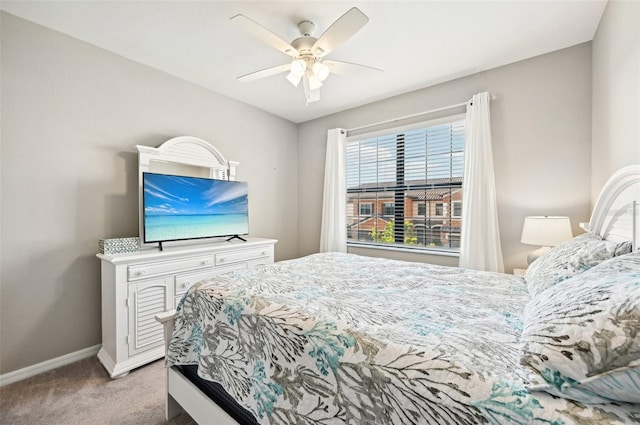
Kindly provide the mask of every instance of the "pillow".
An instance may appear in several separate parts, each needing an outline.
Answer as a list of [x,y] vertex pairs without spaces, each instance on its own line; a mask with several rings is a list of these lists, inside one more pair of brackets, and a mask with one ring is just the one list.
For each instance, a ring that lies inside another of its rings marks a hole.
[[640,252],[612,258],[589,270],[548,289],[530,301],[525,307],[521,362],[531,373],[531,385],[527,388],[532,391],[545,391],[554,395],[587,403],[601,403],[615,401],[640,403]]
[[530,294],[534,297],[546,289],[579,273],[583,272],[607,259],[630,252],[630,243],[626,242],[619,244],[601,239],[598,235],[591,233],[586,233],[576,237],[553,248],[533,262],[527,269],[525,273],[525,279]]

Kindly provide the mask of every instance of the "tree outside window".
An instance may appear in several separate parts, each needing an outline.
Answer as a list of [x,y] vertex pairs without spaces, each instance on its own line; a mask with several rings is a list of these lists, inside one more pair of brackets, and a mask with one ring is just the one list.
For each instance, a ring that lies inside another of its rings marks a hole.
[[[395,235],[395,224],[394,220],[390,220],[385,226],[383,230],[379,230],[375,229],[371,230],[370,235],[374,242],[389,243],[395,243],[396,236]],[[416,245],[418,240],[414,225],[408,221],[404,221],[404,245]]]

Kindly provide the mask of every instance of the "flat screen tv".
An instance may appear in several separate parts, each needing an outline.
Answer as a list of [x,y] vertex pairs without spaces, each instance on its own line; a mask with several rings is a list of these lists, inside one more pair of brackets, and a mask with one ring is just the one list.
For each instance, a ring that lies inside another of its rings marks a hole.
[[237,237],[248,234],[248,186],[246,182],[232,181],[152,173],[145,173],[143,175],[143,242],[148,243],[159,242],[162,250],[162,242],[215,237]]

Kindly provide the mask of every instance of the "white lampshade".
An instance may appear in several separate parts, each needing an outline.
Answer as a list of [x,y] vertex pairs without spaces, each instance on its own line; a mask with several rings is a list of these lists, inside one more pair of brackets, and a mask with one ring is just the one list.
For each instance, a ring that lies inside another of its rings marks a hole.
[[300,76],[294,75],[291,71],[287,76],[286,78],[290,83],[296,87],[297,87],[302,78],[302,76]]
[[538,258],[548,252],[552,247],[572,238],[572,232],[569,218],[564,216],[529,216],[525,218],[521,239],[522,243],[541,246],[541,248],[531,252],[526,259],[529,265]]
[[555,246],[573,237],[569,217],[561,216],[529,216],[525,218],[521,239],[522,243],[547,247]]
[[297,87],[300,81],[304,75],[307,68],[306,62],[302,59],[298,59],[292,61],[290,65],[290,72],[286,78],[291,84]]
[[296,59],[298,60],[293,60],[290,65],[290,72],[296,77],[302,77],[304,74],[307,68],[306,62],[305,61],[301,59]]
[[313,72],[319,81],[325,81],[326,79],[329,75],[330,71],[328,66],[322,63],[318,62],[313,65]]

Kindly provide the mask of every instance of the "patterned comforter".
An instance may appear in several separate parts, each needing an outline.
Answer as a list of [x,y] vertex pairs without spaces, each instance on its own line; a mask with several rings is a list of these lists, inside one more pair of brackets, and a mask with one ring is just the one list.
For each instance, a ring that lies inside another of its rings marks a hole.
[[225,390],[252,412],[261,424],[594,424],[640,423],[640,406],[620,404],[585,405],[541,392],[529,392],[525,388],[527,374],[519,364],[523,309],[530,298],[522,277],[335,253],[325,253],[216,277],[193,286],[178,306],[174,331],[167,357],[167,365],[197,364],[200,377],[221,383]]

